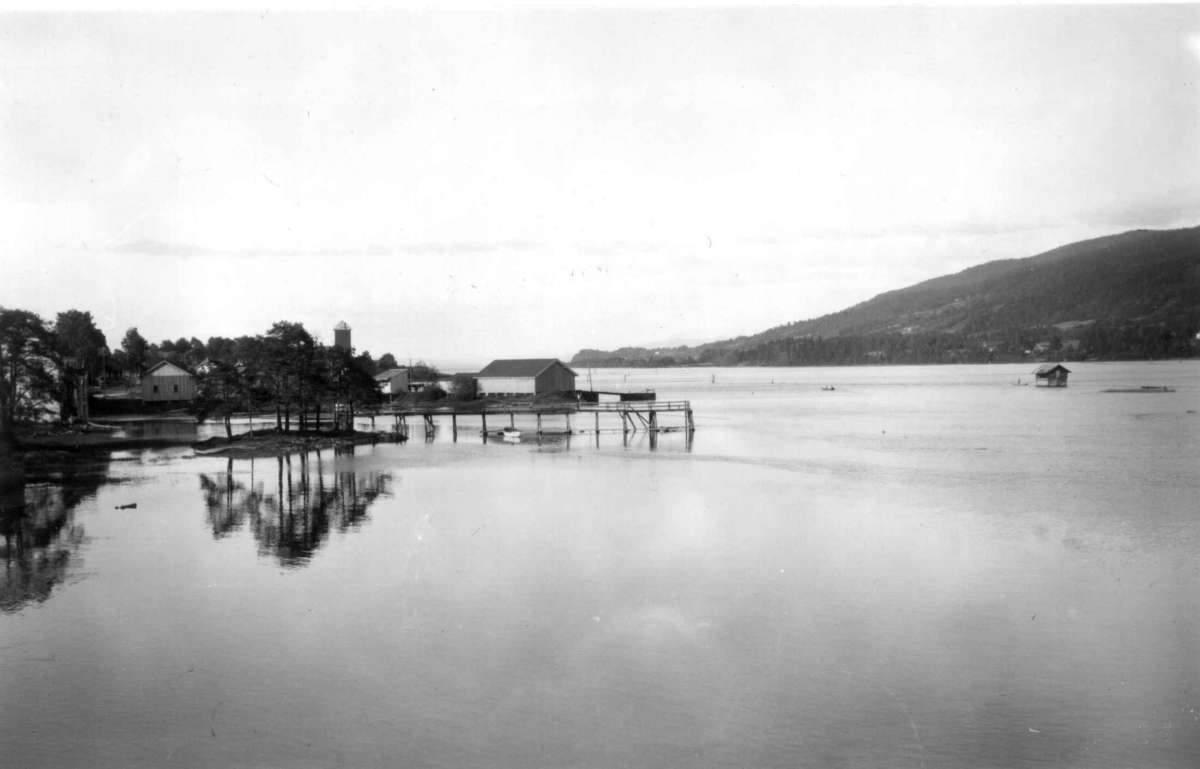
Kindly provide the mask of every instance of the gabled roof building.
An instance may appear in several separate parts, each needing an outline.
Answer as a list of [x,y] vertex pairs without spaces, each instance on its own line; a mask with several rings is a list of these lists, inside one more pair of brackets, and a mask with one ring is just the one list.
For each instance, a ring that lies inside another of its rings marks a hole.
[[1052,363],[1046,363],[1039,366],[1035,371],[1035,384],[1040,386],[1059,387],[1067,387],[1067,378],[1070,372],[1066,367],[1060,364]]
[[374,378],[382,394],[390,399],[398,395],[405,395],[409,389],[409,374],[407,368],[400,367],[386,370],[376,374]]
[[196,380],[193,374],[179,365],[163,360],[150,367],[141,377],[141,400],[149,402],[179,401],[184,402],[193,400],[196,396]]
[[499,359],[493,361],[476,375],[477,387],[480,396],[497,395],[534,395],[575,390],[576,372],[557,359]]

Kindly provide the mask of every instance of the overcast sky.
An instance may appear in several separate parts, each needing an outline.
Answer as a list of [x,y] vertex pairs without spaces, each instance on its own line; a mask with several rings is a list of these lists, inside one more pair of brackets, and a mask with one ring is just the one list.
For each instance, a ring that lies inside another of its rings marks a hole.
[[53,314],[71,308],[90,310],[114,347],[131,325],[151,339],[261,333],[278,319],[299,321],[329,342],[338,319],[351,324],[357,349],[450,363],[513,356],[569,356],[581,347],[720,339],[835,311],[884,291],[993,259],[1027,256],[1073,240],[1127,230],[1200,225],[1200,6],[1006,8],[587,9],[377,13],[0,15],[0,305]]

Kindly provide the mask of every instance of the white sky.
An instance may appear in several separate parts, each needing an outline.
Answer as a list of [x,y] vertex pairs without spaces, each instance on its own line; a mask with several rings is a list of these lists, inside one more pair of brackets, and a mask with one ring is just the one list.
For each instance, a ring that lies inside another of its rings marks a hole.
[[351,324],[357,349],[444,362],[483,363],[495,356],[569,356],[582,347],[719,339],[835,311],[890,289],[997,258],[1026,256],[1077,239],[1140,227],[1161,228],[1200,224],[1200,6],[937,8],[592,9],[225,14],[0,14],[0,304],[52,315],[69,308],[91,310],[114,347],[130,325],[150,339],[262,333],[277,319],[297,320],[329,342],[338,319]]

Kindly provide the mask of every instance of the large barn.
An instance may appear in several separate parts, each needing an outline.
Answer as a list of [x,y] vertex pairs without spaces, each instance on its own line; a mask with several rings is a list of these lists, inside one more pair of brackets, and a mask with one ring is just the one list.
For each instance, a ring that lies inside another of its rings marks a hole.
[[188,370],[168,361],[160,361],[145,372],[141,379],[141,399],[147,402],[192,401],[196,396],[195,378]]
[[477,387],[479,396],[500,395],[533,395],[574,390],[577,373],[557,359],[501,359],[493,361],[476,375]]

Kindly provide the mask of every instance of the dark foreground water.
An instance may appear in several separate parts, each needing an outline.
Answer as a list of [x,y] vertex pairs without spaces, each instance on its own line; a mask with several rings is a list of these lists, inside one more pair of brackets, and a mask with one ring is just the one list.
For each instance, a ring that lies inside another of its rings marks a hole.
[[[27,767],[287,766],[524,767],[1200,767],[1200,364],[1078,364],[1066,391],[1013,386],[1030,366],[622,371],[592,371],[594,386],[652,387],[664,397],[693,399],[699,425],[692,446],[679,434],[623,439],[613,433],[514,445],[440,433],[433,441],[252,461],[190,456],[189,451],[138,452],[24,488],[25,515],[5,517],[0,590],[0,764]],[[1146,384],[1174,386],[1174,394],[1111,394],[1103,388]]]

